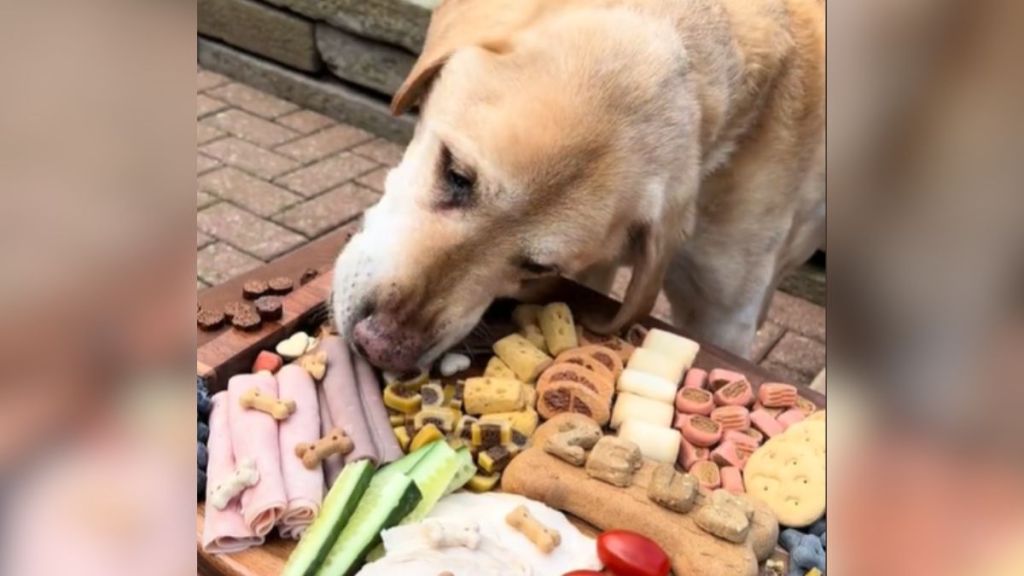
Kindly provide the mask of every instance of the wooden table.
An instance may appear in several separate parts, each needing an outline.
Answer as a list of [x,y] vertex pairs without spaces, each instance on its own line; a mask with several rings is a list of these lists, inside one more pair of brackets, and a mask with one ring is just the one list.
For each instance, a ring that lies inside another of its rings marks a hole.
[[[330,274],[334,261],[354,230],[350,224],[277,260],[199,294],[200,306],[221,307],[232,301],[240,300],[244,282],[253,279],[268,279],[282,275],[297,279],[308,269],[317,269],[321,276],[285,298],[285,318],[280,322],[265,324],[259,331],[248,334],[229,328],[213,333],[197,331],[197,354],[200,372],[205,370],[212,376],[211,389],[215,391],[224,388],[228,377],[241,371],[247,371],[259,350],[268,348],[298,327],[306,327],[312,319],[319,320],[324,309],[323,301],[329,297],[331,282]],[[206,555],[198,544],[202,532],[203,508],[201,504],[197,516],[197,560],[201,574],[213,576],[273,576],[279,573],[294,545],[272,536],[264,546],[229,556]],[[463,347],[473,352],[474,367],[480,370],[489,355],[490,342],[514,330],[508,318],[513,302],[497,302],[488,312],[481,323],[487,329],[473,332],[465,341]],[[703,369],[726,368],[744,373],[755,387],[774,378],[757,365],[716,347],[704,343],[694,365]],[[560,283],[551,299],[568,302],[575,312],[584,311],[607,313],[615,310],[617,303],[606,296],[567,280]],[[641,323],[650,328],[661,328],[689,336],[686,332],[653,318],[648,318]],[[825,396],[804,387],[800,393],[820,406],[825,406]]]

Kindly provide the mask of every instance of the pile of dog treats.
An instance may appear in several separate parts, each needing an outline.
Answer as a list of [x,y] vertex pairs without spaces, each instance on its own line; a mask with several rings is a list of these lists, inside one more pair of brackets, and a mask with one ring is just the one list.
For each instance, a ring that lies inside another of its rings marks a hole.
[[[281,297],[289,293],[294,289],[295,283],[290,277],[281,276],[267,280],[257,279],[246,282],[243,287],[242,300],[229,303],[221,309],[200,306],[197,311],[197,324],[202,331],[216,331],[228,325],[245,332],[259,331],[264,322],[272,322],[280,320],[283,315],[283,303]],[[299,281],[300,286],[306,284],[319,274],[317,270],[311,268],[305,271]]]

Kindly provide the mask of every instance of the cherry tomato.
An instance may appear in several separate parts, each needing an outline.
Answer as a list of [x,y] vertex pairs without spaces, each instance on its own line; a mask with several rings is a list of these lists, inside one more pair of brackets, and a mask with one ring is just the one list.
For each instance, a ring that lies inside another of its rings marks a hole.
[[588,570],[576,570],[563,574],[563,576],[605,576],[605,573],[603,572],[592,570]]
[[666,576],[670,570],[670,562],[668,557],[658,544],[646,537],[633,532],[622,530],[614,530],[601,533],[597,540],[598,557],[615,576]]

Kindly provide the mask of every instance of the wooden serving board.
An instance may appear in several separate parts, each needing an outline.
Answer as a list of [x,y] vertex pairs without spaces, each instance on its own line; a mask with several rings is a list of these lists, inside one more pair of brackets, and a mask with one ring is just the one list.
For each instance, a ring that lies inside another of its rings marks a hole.
[[[304,270],[312,268],[322,272],[317,278],[284,297],[284,316],[282,321],[265,324],[258,332],[244,333],[229,327],[213,333],[198,332],[197,372],[209,379],[211,393],[224,389],[231,375],[248,371],[260,350],[272,349],[277,343],[298,329],[313,331],[329,316],[328,305],[331,284],[329,263],[347,238],[348,231],[342,230],[320,240],[321,246],[312,245],[265,267],[200,294],[200,305],[219,306],[241,298],[241,286],[249,279],[288,275],[297,280]],[[196,523],[197,561],[200,574],[211,576],[278,576],[296,543],[279,539],[274,531],[264,546],[228,556],[207,554],[201,546],[205,507],[200,503],[197,509]],[[474,360],[471,372],[481,373],[491,353],[491,343],[516,330],[509,317],[516,302],[498,301],[490,308],[477,328],[454,351],[466,353]],[[618,306],[616,301],[566,279],[557,286],[549,300],[568,302],[575,314],[611,315]],[[755,388],[773,377],[757,365],[715,347],[703,344],[694,366],[705,369],[726,368],[744,373]],[[649,318],[640,323],[649,328],[660,328],[691,337],[687,333],[654,318]],[[803,387],[800,393],[820,407],[825,407],[825,396]],[[571,521],[589,535],[595,535],[598,530],[579,519],[570,516]]]

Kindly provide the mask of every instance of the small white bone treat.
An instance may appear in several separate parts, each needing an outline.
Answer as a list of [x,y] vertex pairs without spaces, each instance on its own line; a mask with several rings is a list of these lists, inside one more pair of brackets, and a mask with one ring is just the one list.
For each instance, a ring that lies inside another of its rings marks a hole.
[[238,464],[233,474],[209,491],[206,501],[219,510],[223,510],[233,498],[237,496],[247,488],[254,486],[259,482],[259,474],[254,459],[245,459]]
[[239,402],[242,407],[246,409],[254,409],[268,414],[276,420],[283,420],[288,418],[296,409],[296,403],[292,400],[281,400],[265,395],[258,388],[250,388],[243,393],[239,398]]
[[549,554],[557,548],[561,542],[561,536],[559,532],[544,525],[535,518],[524,505],[520,505],[509,513],[506,517],[506,521],[510,526],[523,534],[543,553]]
[[310,338],[305,332],[297,332],[289,338],[278,343],[275,350],[278,354],[288,360],[293,360],[305,354],[310,348]]
[[461,547],[476,550],[481,540],[479,525],[475,522],[469,521],[458,521],[450,519],[443,522],[429,519],[423,522],[422,526],[427,539],[435,549],[457,547]]
[[465,355],[454,353],[444,354],[441,360],[439,369],[442,376],[447,377],[452,376],[469,368],[471,364],[471,359]]
[[642,347],[646,349],[659,352],[673,358],[682,365],[684,370],[691,368],[701,346],[696,342],[675,334],[658,329],[652,329],[645,336]]

